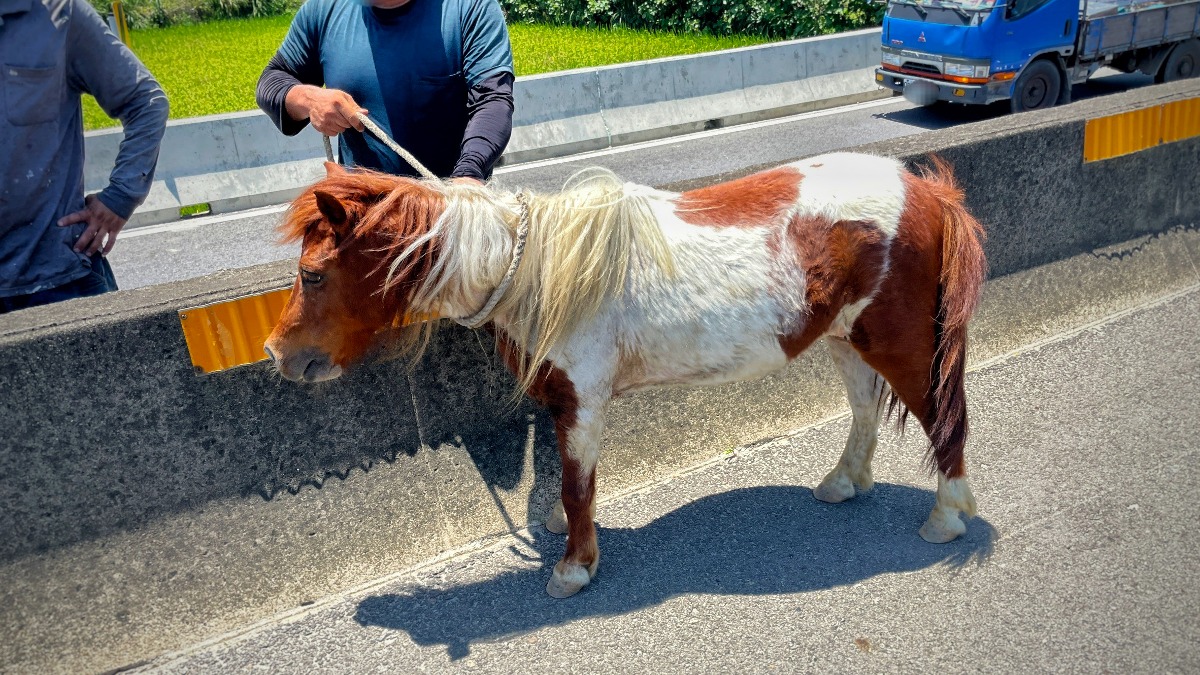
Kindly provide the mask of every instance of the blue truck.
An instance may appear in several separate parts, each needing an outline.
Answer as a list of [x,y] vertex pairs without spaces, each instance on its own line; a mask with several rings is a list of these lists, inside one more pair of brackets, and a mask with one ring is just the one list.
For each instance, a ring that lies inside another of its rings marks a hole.
[[1160,82],[1200,76],[1200,0],[888,0],[882,27],[882,64],[875,71],[876,82],[923,106],[939,103],[987,104],[1008,100],[1013,111],[1045,108],[1070,102],[1071,87],[1086,80],[1101,67],[1151,75]]

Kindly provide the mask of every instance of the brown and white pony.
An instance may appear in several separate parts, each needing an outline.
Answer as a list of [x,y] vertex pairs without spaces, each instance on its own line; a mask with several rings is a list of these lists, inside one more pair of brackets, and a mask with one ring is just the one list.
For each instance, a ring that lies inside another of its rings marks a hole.
[[892,159],[841,153],[821,156],[681,195],[620,182],[607,172],[594,172],[556,195],[521,196],[481,186],[415,180],[337,168],[295,200],[282,227],[286,237],[304,241],[293,294],[265,348],[281,373],[290,380],[312,382],[334,378],[366,353],[379,332],[408,315],[429,314],[458,320],[477,314],[508,272],[521,219],[529,224],[524,256],[490,319],[500,349],[525,391],[547,407],[555,420],[563,468],[561,504],[545,527],[568,536],[565,556],[556,565],[546,590],[556,598],[572,595],[593,579],[600,558],[593,524],[596,468],[608,401],[625,392],[665,385],[714,384],[759,377],[786,364],[823,336],[846,384],[854,417],[842,458],[814,490],[817,500],[839,503],[874,485],[870,466],[884,401],[919,420],[930,439],[929,466],[939,475],[935,507],[919,533],[929,542],[947,542],[963,534],[977,507],[965,478],[963,451],[968,429],[964,382],[967,324],[979,301],[985,273],[981,225],[969,215],[948,168],[935,159],[932,168],[913,175]]

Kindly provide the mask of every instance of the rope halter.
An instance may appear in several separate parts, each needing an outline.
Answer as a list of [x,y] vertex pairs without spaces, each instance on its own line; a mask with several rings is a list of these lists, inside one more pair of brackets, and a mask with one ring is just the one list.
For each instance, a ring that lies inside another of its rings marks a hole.
[[459,324],[470,329],[475,329],[486,323],[495,307],[507,291],[512,282],[523,256],[529,228],[530,215],[527,195],[523,192],[515,194],[520,207],[520,217],[513,249],[512,259],[504,276],[481,309],[470,317],[454,320]]

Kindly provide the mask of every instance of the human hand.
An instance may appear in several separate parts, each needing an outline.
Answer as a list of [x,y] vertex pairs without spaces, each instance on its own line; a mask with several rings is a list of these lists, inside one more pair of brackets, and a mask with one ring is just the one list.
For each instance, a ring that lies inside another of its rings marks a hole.
[[341,90],[324,88],[307,85],[298,85],[289,91],[285,100],[286,111],[295,119],[308,119],[315,130],[327,136],[335,136],[350,128],[363,131],[364,127],[357,117],[359,113],[365,115],[368,111],[360,107],[349,94]]
[[126,223],[126,219],[122,218],[109,209],[95,194],[85,196],[85,209],[66,215],[57,222],[60,227],[65,227],[76,223],[85,222],[89,225],[79,237],[73,247],[74,252],[85,252],[89,257],[99,252],[104,256],[112,250],[118,234]]

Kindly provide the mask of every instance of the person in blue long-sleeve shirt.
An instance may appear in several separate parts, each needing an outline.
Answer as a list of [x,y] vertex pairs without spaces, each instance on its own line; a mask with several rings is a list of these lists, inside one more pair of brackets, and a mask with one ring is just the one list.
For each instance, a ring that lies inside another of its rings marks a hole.
[[[86,0],[0,0],[0,145],[6,158],[0,164],[0,312],[116,290],[116,282],[105,256],[111,250],[123,225],[149,192],[168,113],[167,97],[145,67],[115,36]],[[83,195],[84,146],[81,93],[92,94],[106,113],[122,122],[125,132],[108,185],[96,195]]]
[[480,181],[488,179],[511,135],[513,108],[513,63],[507,30],[498,0],[308,0],[298,12],[281,47],[265,68],[256,87],[257,102],[284,134],[294,135],[310,122],[319,132],[331,136],[339,134],[340,163],[404,175],[415,175],[415,170],[362,128],[354,114],[363,111],[437,176]]

